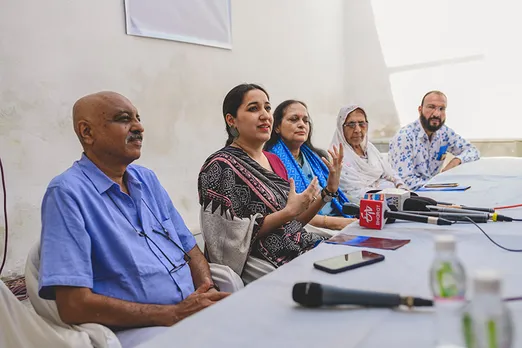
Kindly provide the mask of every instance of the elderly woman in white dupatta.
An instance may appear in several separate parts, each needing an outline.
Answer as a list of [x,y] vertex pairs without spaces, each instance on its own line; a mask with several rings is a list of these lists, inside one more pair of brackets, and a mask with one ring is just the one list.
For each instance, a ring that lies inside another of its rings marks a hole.
[[379,189],[404,187],[404,184],[397,174],[383,158],[381,154],[373,144],[368,141],[367,130],[368,132],[368,120],[365,112],[359,105],[349,105],[340,109],[337,120],[337,128],[332,140],[332,145],[337,146],[342,143],[345,150],[339,188],[346,194],[351,201],[358,202],[364,195],[367,191]]

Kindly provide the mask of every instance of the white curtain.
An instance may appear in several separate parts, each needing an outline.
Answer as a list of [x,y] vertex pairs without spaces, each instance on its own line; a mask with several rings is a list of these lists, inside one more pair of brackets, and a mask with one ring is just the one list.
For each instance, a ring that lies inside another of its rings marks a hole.
[[230,49],[232,48],[231,35],[231,5],[230,0],[125,0],[126,24],[126,34],[133,35],[179,41]]

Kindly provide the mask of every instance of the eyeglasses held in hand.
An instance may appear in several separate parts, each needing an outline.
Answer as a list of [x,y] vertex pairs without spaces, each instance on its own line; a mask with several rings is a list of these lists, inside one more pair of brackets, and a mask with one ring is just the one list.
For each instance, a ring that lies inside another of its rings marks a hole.
[[348,127],[352,129],[355,129],[357,125],[362,129],[364,129],[368,126],[368,122],[364,121],[356,122],[351,121],[353,122],[350,122],[343,124],[343,127]]

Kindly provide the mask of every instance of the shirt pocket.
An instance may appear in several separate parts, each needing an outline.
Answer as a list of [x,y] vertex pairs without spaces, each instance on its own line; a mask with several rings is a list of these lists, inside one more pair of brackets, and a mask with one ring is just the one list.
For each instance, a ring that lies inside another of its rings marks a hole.
[[444,161],[445,159],[448,147],[448,145],[441,145],[437,153],[436,154],[436,160],[440,161]]

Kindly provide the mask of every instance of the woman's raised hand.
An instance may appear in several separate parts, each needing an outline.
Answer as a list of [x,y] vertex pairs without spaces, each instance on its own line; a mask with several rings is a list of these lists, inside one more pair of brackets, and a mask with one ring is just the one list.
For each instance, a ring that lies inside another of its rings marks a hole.
[[323,161],[328,168],[329,172],[326,189],[330,192],[333,193],[337,192],[339,185],[341,172],[342,168],[342,164],[344,152],[342,144],[339,144],[339,147],[333,146],[333,149],[328,150],[329,155],[329,159],[322,157]]
[[300,194],[296,193],[294,180],[290,178],[290,191],[289,191],[287,203],[284,209],[293,217],[297,217],[306,210],[317,199],[321,199],[317,176],[314,178],[306,189]]

